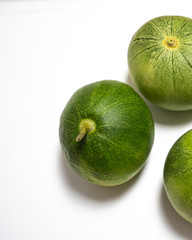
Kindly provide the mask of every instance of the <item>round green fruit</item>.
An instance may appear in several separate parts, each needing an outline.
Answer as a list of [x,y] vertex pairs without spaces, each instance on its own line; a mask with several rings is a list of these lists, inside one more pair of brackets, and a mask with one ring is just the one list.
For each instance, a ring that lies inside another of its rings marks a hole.
[[192,129],[179,138],[172,147],[167,156],[164,168],[164,185],[166,193],[172,205],[178,214],[186,220],[192,224]]
[[79,174],[90,182],[100,185],[110,186],[122,184],[127,181],[140,171],[144,165],[153,143],[154,135],[154,124],[151,113],[143,99],[130,87],[126,84],[118,81],[110,80],[103,80],[86,85],[75,92],[68,102],[64,109],[60,119],[60,124],[59,133],[61,146],[71,167]]
[[162,16],[151,20],[146,23],[136,32],[131,41],[128,50],[128,62],[130,74],[136,85],[142,94],[150,101],[158,106],[168,110],[179,111],[189,110],[192,109],[192,19],[179,16]]

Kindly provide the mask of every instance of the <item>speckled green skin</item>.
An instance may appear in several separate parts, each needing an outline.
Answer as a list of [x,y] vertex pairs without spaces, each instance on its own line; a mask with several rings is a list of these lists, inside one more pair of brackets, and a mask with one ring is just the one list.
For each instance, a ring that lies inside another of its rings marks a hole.
[[164,184],[167,195],[171,203],[175,209],[178,213],[180,215],[186,220],[192,223],[192,129],[179,138],[172,147],[167,157],[164,168]]
[[[134,35],[130,43],[128,51],[128,63],[131,76],[141,93],[150,101],[160,107],[170,110],[179,111],[192,109],[192,19],[179,16],[163,16],[151,20],[142,26]],[[179,43],[178,48],[173,49],[167,48],[164,44],[165,38],[171,36],[177,38]]]
[[[144,165],[153,143],[154,135],[154,124],[150,110],[140,96],[130,87],[126,84],[118,81],[110,80],[105,80],[89,84],[76,91],[66,105],[60,119],[60,126],[59,131],[61,146],[71,167],[79,174],[90,182],[100,185],[110,186],[122,184],[134,176]],[[79,126],[82,119],[92,119],[96,125],[95,132],[86,134],[82,141],[76,142],[76,138],[79,133]]]

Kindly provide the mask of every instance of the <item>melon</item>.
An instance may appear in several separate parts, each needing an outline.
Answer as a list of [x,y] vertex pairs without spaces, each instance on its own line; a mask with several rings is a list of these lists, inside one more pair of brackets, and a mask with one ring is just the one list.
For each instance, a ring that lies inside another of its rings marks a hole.
[[180,16],[160,16],[149,21],[139,28],[138,30],[134,35],[129,45],[128,52],[128,63],[130,75],[138,89],[144,97],[154,104],[162,108],[174,111],[183,111],[192,109],[192,19]]
[[178,214],[186,220],[192,224],[192,130],[190,130],[183,134],[174,144],[170,150],[166,159],[164,167],[164,185],[166,193],[172,205]]
[[129,86],[122,82],[114,80],[104,80],[91,83],[82,87],[74,93],[65,106],[60,118],[59,133],[60,141],[62,149],[70,166],[81,176],[91,183],[106,186],[112,186],[121,184],[126,182],[138,173],[144,166],[153,144],[154,136],[154,122],[150,110],[142,98]]

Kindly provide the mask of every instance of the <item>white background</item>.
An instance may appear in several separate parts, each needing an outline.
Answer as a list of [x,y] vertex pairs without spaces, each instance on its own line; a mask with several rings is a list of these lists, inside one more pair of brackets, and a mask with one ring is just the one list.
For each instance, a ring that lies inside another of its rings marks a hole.
[[158,1],[149,0],[141,1],[106,0],[30,1],[25,1],[0,1],[0,240],[7,240],[91,240],[161,239],[160,240],[192,239],[192,225],[185,221],[174,211],[165,194],[163,187],[163,167],[168,151],[173,144],[181,135],[192,127],[192,111],[184,112],[171,112],[159,109],[146,101],[150,108],[154,117],[156,134],[154,144],[146,165],[142,171],[137,176],[127,183],[117,187],[105,187],[97,186],[87,182],[71,170],[63,157],[59,143],[58,131],[60,114],[71,95],[79,88],[88,83],[105,79],[113,79],[128,83],[134,87],[129,76],[127,61],[127,51],[128,45],[133,35],[140,26],[152,18],[163,15],[180,15],[192,18],[191,6],[191,0],[173,1],[162,0]]

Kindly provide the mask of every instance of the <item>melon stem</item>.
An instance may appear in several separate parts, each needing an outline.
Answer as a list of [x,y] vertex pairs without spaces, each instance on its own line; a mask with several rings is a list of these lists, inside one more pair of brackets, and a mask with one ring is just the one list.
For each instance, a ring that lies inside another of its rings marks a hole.
[[90,119],[84,119],[80,122],[79,129],[80,131],[77,137],[76,138],[76,142],[78,142],[82,140],[88,132],[89,133],[93,133],[95,131],[96,127],[96,125],[94,121]]
[[164,41],[164,45],[168,48],[170,49],[174,49],[178,48],[178,43],[179,45],[178,39],[177,39],[174,37],[166,37]]
[[76,138],[76,142],[78,142],[83,139],[87,132],[86,129],[81,129],[79,134]]

